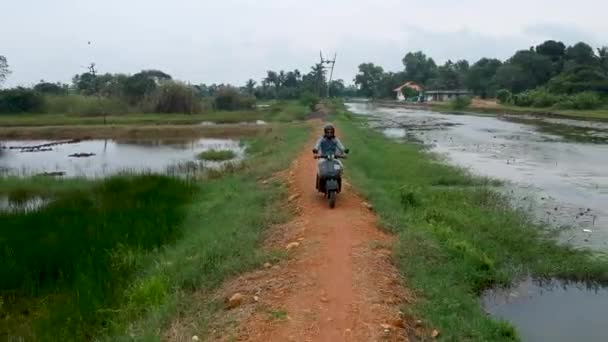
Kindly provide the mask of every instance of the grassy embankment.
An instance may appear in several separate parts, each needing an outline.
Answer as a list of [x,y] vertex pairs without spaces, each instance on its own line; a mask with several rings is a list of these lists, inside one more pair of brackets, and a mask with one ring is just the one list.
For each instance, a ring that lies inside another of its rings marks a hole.
[[[517,115],[535,115],[553,117],[591,120],[608,121],[608,107],[590,110],[573,110],[546,108],[524,107],[509,105],[496,104],[492,106],[478,106],[473,103],[469,108],[462,111],[467,112],[471,112],[483,114],[494,115],[510,114]],[[442,112],[452,112],[454,111],[449,103],[439,103],[431,105],[431,109]]]
[[[270,105],[266,107],[249,110],[233,111],[215,111],[199,114],[167,114],[151,113],[110,115],[106,116],[106,125],[189,125],[204,122],[231,124],[261,120],[269,122],[287,122],[304,119],[307,113],[304,106],[296,101],[282,101]],[[37,114],[0,114],[0,127],[48,126],[81,125],[104,125],[104,116],[91,116],[59,113],[55,114]]]
[[262,186],[258,181],[287,166],[308,136],[306,125],[285,125],[280,135],[267,132],[250,140],[249,157],[238,169],[231,169],[224,174],[212,173],[198,181],[188,181],[162,176],[118,176],[98,181],[5,178],[0,181],[0,195],[23,199],[35,196],[53,198],[51,204],[34,212],[0,213],[0,330],[2,339],[22,337],[28,340],[80,341],[106,335],[108,340],[158,339],[166,324],[186,309],[211,313],[218,305],[208,302],[192,302],[190,295],[193,291],[211,290],[226,278],[263,263],[277,255],[261,251],[257,248],[266,227],[285,218],[287,213],[275,209],[286,195],[279,181]]
[[445,340],[464,341],[485,341],[517,340],[517,333],[507,323],[494,321],[484,313],[480,305],[479,296],[484,290],[497,286],[505,286],[529,275],[536,277],[558,277],[573,280],[584,280],[608,283],[608,262],[588,252],[557,245],[547,231],[535,225],[522,213],[511,208],[507,199],[492,188],[497,182],[471,176],[462,170],[440,163],[416,145],[395,142],[372,130],[362,127],[365,123],[342,110],[338,117],[339,127],[346,143],[353,152],[347,162],[348,176],[352,182],[374,206],[384,228],[396,234],[399,242],[396,247],[396,262],[408,285],[417,295],[416,304],[404,309],[411,315],[423,318],[427,326],[440,329]]

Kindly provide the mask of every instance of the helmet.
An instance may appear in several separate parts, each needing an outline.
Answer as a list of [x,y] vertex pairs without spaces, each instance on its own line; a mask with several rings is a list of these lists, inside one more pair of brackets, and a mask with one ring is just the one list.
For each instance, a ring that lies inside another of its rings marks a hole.
[[335,129],[333,125],[329,124],[327,124],[324,128],[324,136],[326,137],[333,138],[335,135]]

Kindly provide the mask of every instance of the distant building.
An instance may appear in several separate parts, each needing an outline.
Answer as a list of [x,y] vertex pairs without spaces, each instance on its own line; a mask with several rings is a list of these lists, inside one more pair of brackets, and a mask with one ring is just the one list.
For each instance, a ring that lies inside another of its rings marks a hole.
[[414,90],[418,92],[419,94],[422,93],[423,89],[421,86],[413,82],[407,82],[402,85],[394,89],[393,91],[396,92],[396,97],[398,101],[405,101],[406,99],[404,94],[403,93],[403,88],[409,88]]
[[472,96],[471,92],[467,90],[432,90],[430,91],[426,91],[424,95],[426,102],[440,102],[449,101],[457,97],[464,96]]

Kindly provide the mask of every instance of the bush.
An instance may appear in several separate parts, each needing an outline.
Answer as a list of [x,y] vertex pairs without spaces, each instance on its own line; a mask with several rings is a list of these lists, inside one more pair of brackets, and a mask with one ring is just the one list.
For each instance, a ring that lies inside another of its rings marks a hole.
[[513,96],[513,104],[517,106],[526,107],[528,107],[532,105],[533,101],[533,99],[528,92],[524,92]]
[[317,110],[316,109],[316,105],[320,103],[320,98],[316,95],[309,92],[307,92],[302,95],[300,99],[301,104],[308,107],[313,111]]
[[583,92],[578,94],[570,96],[565,98],[556,105],[560,108],[567,109],[575,109],[582,110],[595,109],[599,107],[603,104],[601,97],[597,93],[591,92]]
[[123,114],[133,111],[124,100],[117,98],[88,96],[80,95],[67,95],[65,96],[55,95],[44,96],[44,106],[43,111],[47,113],[92,116],[108,114]]
[[180,82],[166,82],[159,87],[154,93],[151,99],[154,111],[161,113],[186,113],[190,114],[202,112],[202,104],[198,95],[194,89]]
[[563,99],[558,95],[553,94],[544,89],[536,89],[528,92],[528,93],[531,98],[532,102],[532,106],[538,108],[544,108],[553,106]]
[[471,97],[467,96],[459,96],[452,100],[450,104],[452,109],[457,110],[463,110],[467,108],[471,105],[472,101]]
[[498,90],[496,94],[496,98],[498,99],[499,103],[503,104],[507,104],[511,102],[513,94],[508,90],[506,89],[500,89],[502,90]]
[[19,87],[19,88],[0,91],[0,113],[13,113],[40,112],[43,107],[44,101],[43,97],[39,93],[32,90]]
[[226,110],[228,111],[246,109],[253,109],[256,101],[255,97],[241,94],[238,90],[232,87],[224,87],[217,92],[215,96],[215,105],[216,109],[221,110]]

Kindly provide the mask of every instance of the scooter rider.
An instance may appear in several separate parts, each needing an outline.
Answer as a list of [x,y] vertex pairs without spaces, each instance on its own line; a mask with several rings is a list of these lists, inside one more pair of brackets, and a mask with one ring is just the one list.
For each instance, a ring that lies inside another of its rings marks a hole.
[[[338,156],[342,156],[348,152],[348,151],[337,137],[335,137],[335,129],[333,125],[327,124],[324,128],[324,135],[318,140],[313,149],[313,153],[314,153],[320,156],[324,156],[329,154],[333,154]],[[320,159],[318,163],[320,163],[324,160]]]
[[[324,135],[318,140],[313,149],[313,153],[317,156],[326,156],[331,154],[342,157],[349,152],[335,135],[335,129],[333,125],[329,124],[324,127]],[[321,172],[321,167],[326,161],[325,159],[319,158],[318,163],[318,170],[316,180],[316,188],[319,189],[319,182],[320,180],[319,175]],[[338,160],[333,161],[339,163],[342,167],[342,163]]]

